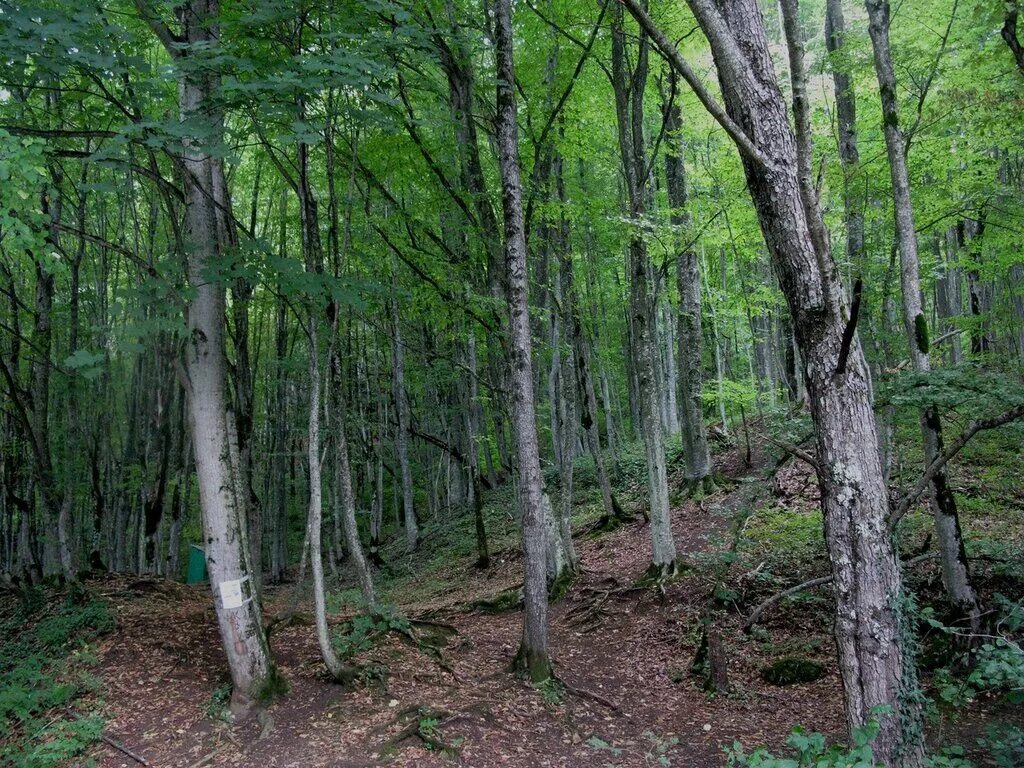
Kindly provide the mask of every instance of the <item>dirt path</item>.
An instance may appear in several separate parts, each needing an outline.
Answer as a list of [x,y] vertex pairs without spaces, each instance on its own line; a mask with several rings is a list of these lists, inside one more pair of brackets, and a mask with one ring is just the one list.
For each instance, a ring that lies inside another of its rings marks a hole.
[[[705,566],[688,572],[662,595],[627,589],[649,564],[647,529],[637,523],[600,538],[582,539],[578,545],[585,573],[552,611],[552,651],[558,675],[573,689],[559,692],[534,690],[507,672],[517,646],[521,618],[518,612],[495,615],[466,612],[464,605],[478,595],[491,595],[517,582],[520,564],[514,553],[485,574],[452,568],[452,590],[433,602],[400,606],[407,616],[428,616],[458,629],[443,652],[446,669],[399,638],[390,639],[359,660],[388,669],[379,681],[348,691],[324,681],[312,627],[293,626],[273,634],[274,655],[290,685],[290,694],[258,718],[234,727],[209,715],[210,698],[226,680],[208,589],[153,581],[113,581],[99,589],[116,604],[120,629],[102,648],[110,731],[158,767],[241,766],[276,768],[290,766],[587,766],[715,766],[726,762],[720,746],[739,739],[748,744],[776,743],[797,723],[833,734],[841,730],[838,678],[833,671],[819,682],[782,688],[768,686],[757,676],[766,654],[731,625],[722,625],[735,695],[709,697],[688,670],[697,642],[700,616],[711,587]],[[675,509],[674,533],[688,563],[723,547],[730,515],[745,489],[742,484],[730,494]],[[449,754],[428,750],[417,736],[392,744],[402,730],[419,725],[454,750]],[[94,753],[103,768],[134,765],[129,759],[103,746]],[[270,613],[288,602],[291,592],[269,590]]]

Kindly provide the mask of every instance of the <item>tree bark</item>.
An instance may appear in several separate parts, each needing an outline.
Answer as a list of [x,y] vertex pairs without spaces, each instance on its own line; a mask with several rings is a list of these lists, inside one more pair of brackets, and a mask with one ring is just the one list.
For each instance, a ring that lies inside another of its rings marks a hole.
[[[745,174],[765,240],[792,315],[799,347],[804,359],[808,397],[817,438],[818,475],[837,606],[836,634],[848,724],[852,730],[867,723],[879,704],[891,707],[891,715],[882,717],[873,755],[881,764],[917,768],[924,762],[920,708],[913,697],[917,689],[898,558],[886,526],[889,504],[879,456],[868,372],[860,344],[854,333],[844,373],[837,373],[840,351],[849,316],[836,266],[829,249],[821,250],[813,234],[815,201],[805,199],[797,158],[797,146],[771,60],[761,12],[755,0],[687,0],[710,43],[728,114],[758,151],[753,155],[740,143]],[[634,0],[623,0],[675,67],[682,56]]]
[[[183,10],[185,47],[167,42],[168,53],[179,66],[179,107],[181,122],[188,128],[182,156],[188,278],[194,293],[187,309],[188,343],[185,350],[185,367],[193,448],[195,456],[207,562],[215,599],[219,628],[233,679],[232,708],[239,715],[273,692],[272,685],[276,672],[269,653],[258,604],[251,596],[236,607],[224,601],[226,583],[237,583],[242,589],[252,573],[246,526],[246,499],[239,496],[236,430],[228,401],[225,344],[225,288],[221,281],[208,278],[220,259],[213,177],[214,147],[223,129],[223,115],[218,111],[215,95],[218,77],[191,62],[191,47],[216,47],[219,34],[216,24],[219,0],[191,0]],[[173,36],[144,0],[136,0],[136,7],[161,41],[173,41]]]
[[532,367],[531,331],[528,304],[528,286],[518,142],[517,109],[514,87],[513,39],[511,0],[496,0],[494,9],[497,70],[496,106],[497,110],[497,138],[504,218],[505,251],[511,356],[510,377],[513,419],[521,500],[524,560],[524,625],[517,663],[535,683],[551,678],[551,664],[548,653],[547,590],[545,567],[545,525],[543,481],[540,466]]
[[[881,100],[884,130],[892,185],[896,234],[899,248],[904,327],[913,368],[918,374],[930,371],[928,324],[922,300],[918,251],[904,138],[899,123],[895,75],[889,43],[889,0],[866,0],[869,28]],[[931,503],[946,593],[954,608],[970,621],[973,632],[980,627],[980,607],[971,580],[960,527],[957,507],[946,473],[943,469],[933,475]],[[920,416],[920,427],[924,444],[925,467],[943,451],[943,429],[937,405],[925,407]]]

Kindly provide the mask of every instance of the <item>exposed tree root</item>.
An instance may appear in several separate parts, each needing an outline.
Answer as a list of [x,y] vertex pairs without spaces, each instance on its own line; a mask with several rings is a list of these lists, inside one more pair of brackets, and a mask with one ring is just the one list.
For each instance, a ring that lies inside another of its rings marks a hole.
[[452,718],[452,713],[419,705],[414,705],[400,710],[396,715],[396,722],[408,722],[402,730],[381,744],[380,749],[382,755],[392,754],[407,741],[418,740],[429,749],[441,752],[453,753],[458,749],[455,745],[445,741],[440,732],[442,721]]
[[493,614],[497,614],[519,609],[523,602],[522,584],[516,586],[503,591],[490,598],[484,598],[471,602],[468,606],[468,610],[478,612]]
[[644,593],[649,590],[650,586],[632,586],[620,587],[618,580],[613,577],[609,577],[601,582],[607,588],[595,587],[584,587],[579,591],[583,597],[582,601],[570,608],[567,618],[567,623],[586,632],[596,629],[604,619],[613,614],[604,608],[610,600],[633,594]]
[[612,701],[592,691],[574,686],[570,684],[563,679],[557,678],[559,684],[568,692],[580,698],[592,700],[625,717],[628,719],[628,715],[625,714],[619,706]]
[[708,475],[702,478],[694,478],[686,479],[680,494],[681,500],[692,500],[698,502],[702,501],[706,497],[715,494],[719,489],[712,475]]

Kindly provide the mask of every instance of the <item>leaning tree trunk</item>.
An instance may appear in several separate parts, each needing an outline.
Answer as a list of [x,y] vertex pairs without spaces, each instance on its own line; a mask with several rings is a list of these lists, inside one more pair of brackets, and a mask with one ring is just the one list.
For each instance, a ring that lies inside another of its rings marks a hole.
[[213,183],[214,143],[221,134],[223,116],[216,108],[216,78],[191,61],[191,45],[204,49],[217,45],[219,31],[214,24],[220,9],[218,0],[192,0],[183,12],[185,48],[175,44],[173,35],[144,0],[135,2],[141,14],[179,66],[179,115],[189,137],[185,139],[182,154],[187,272],[194,295],[187,308],[187,343],[184,356],[192,443],[195,457],[207,561],[222,641],[229,663],[233,685],[232,710],[245,714],[253,703],[272,693],[276,672],[270,656],[257,601],[252,599],[251,584],[246,588],[252,569],[246,529],[246,498],[239,494],[236,431],[228,400],[225,343],[225,287],[220,281],[209,279],[209,272],[220,264],[221,252],[216,229],[217,209]]
[[309,387],[308,446],[309,501],[307,522],[313,583],[314,609],[317,639],[323,660],[331,676],[337,680],[342,679],[345,669],[334,650],[327,621],[321,535],[322,527],[322,464],[319,417],[322,403],[321,396],[319,353],[318,344],[319,302],[313,302],[309,314]]
[[836,266],[826,241],[819,241],[820,209],[801,178],[798,149],[772,63],[760,10],[755,0],[687,0],[710,43],[725,102],[724,112],[702,85],[678,51],[634,0],[623,1],[729,134],[741,152],[746,178],[766,243],[792,315],[799,348],[804,360],[808,398],[816,432],[818,473],[837,610],[835,630],[848,723],[852,730],[877,717],[875,707],[890,706],[890,714],[881,716],[879,733],[873,745],[875,759],[883,765],[919,768],[923,760],[922,730],[912,649],[898,556],[889,532],[889,502],[879,456],[868,369],[856,333],[846,333],[850,318]]
[[[889,43],[889,0],[867,0],[869,27],[882,106],[883,122],[892,183],[896,233],[900,254],[900,277],[903,299],[904,330],[908,341],[913,368],[918,374],[930,371],[928,324],[922,303],[918,252],[904,142],[898,119],[895,76]],[[972,585],[955,500],[944,468],[933,475],[931,502],[944,582],[948,597],[955,609],[970,621],[972,631],[978,631],[980,624],[980,609],[976,593]],[[943,451],[943,437],[941,420],[937,406],[925,407],[920,416],[920,424],[924,445],[924,466],[930,465]]]
[[[678,364],[680,371],[679,419],[682,433],[682,445],[687,483],[693,492],[710,492],[715,488],[711,476],[711,461],[702,404],[703,377],[702,346],[701,289],[698,258],[692,246],[681,246],[689,235],[690,215],[686,209],[688,194],[682,135],[682,117],[680,105],[675,102],[667,112],[665,127],[669,143],[665,158],[666,185],[671,212],[671,223],[680,230],[676,236],[676,242],[681,245],[676,254],[676,281],[679,294],[678,339]],[[679,74],[673,70],[670,74],[673,91]]]
[[535,683],[547,680],[552,674],[548,652],[547,591],[545,563],[545,497],[540,466],[532,367],[531,331],[528,304],[528,280],[518,144],[517,109],[514,90],[513,37],[510,0],[497,0],[495,7],[495,33],[497,65],[497,139],[502,190],[511,357],[510,383],[522,512],[524,563],[524,625],[517,663]]
[[341,376],[341,362],[337,349],[337,326],[334,330],[335,339],[332,344],[331,367],[333,385],[331,395],[337,422],[332,431],[334,467],[334,479],[339,498],[341,523],[347,549],[354,568],[364,601],[371,610],[376,606],[375,592],[370,569],[359,535],[346,428],[346,403]]

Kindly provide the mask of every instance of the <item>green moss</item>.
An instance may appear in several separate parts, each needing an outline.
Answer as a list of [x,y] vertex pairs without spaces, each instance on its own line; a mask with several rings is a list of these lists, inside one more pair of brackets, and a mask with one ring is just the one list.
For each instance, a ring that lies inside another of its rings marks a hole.
[[921,312],[915,318],[914,322],[915,328],[915,337],[918,348],[922,354],[927,354],[929,350],[929,333],[926,319]]
[[521,645],[513,662],[513,671],[537,685],[542,685],[555,678],[550,660],[547,655]]
[[761,674],[762,679],[774,685],[781,686],[811,682],[819,679],[825,675],[825,667],[817,662],[811,660],[793,656],[787,656],[762,669]]
[[517,587],[499,593],[493,597],[480,599],[471,603],[470,607],[475,610],[490,614],[497,614],[519,609],[521,607],[523,598],[521,588]]
[[577,575],[573,569],[567,567],[563,571],[548,588],[549,603],[555,603],[562,599],[569,591]]
[[275,665],[272,665],[267,676],[257,688],[255,694],[255,700],[264,705],[272,702],[285,695],[288,691],[288,684]]

